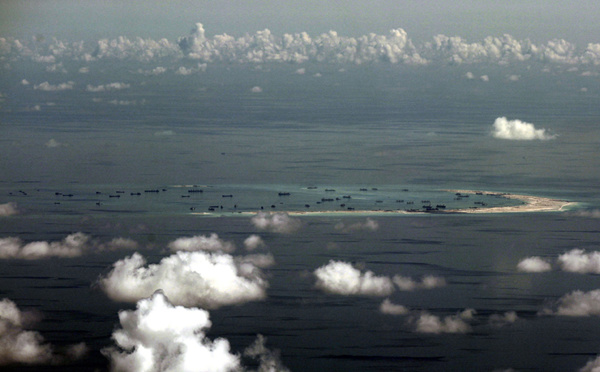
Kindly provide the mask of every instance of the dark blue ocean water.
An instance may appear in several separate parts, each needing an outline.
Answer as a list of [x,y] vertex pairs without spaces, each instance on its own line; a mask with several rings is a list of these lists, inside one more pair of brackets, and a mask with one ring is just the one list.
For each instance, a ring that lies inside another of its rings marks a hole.
[[[282,363],[293,371],[487,371],[511,369],[522,371],[576,371],[600,352],[600,323],[597,317],[542,316],[537,314],[573,290],[590,291],[599,287],[598,275],[569,273],[558,270],[536,274],[518,272],[517,263],[527,256],[554,258],[574,247],[596,252],[600,244],[599,220],[593,212],[600,207],[598,148],[600,110],[598,81],[564,71],[543,72],[540,67],[516,72],[497,67],[478,72],[490,74],[489,83],[464,80],[465,67],[354,66],[341,71],[338,66],[306,66],[310,74],[296,75],[294,66],[268,66],[256,70],[247,66],[209,67],[206,73],[187,77],[172,75],[151,77],[132,74],[132,70],[105,65],[87,75],[73,76],[79,88],[62,92],[34,91],[18,84],[22,78],[42,81],[42,75],[29,66],[16,66],[10,77],[3,76],[1,90],[5,96],[0,117],[0,203],[16,202],[21,213],[0,218],[0,237],[18,237],[24,241],[58,241],[77,231],[106,242],[118,236],[134,239],[150,263],[168,255],[167,244],[180,237],[215,233],[240,247],[247,236],[259,233],[277,264],[265,270],[270,284],[266,300],[211,310],[210,338],[228,338],[234,352],[241,352],[260,334],[267,337],[268,347],[280,350]],[[39,310],[45,316],[35,329],[55,346],[85,341],[91,348],[88,357],[70,366],[35,366],[30,370],[103,370],[109,364],[99,350],[112,343],[111,333],[118,325],[117,312],[136,305],[112,302],[94,283],[118,260],[131,254],[128,250],[40,260],[0,260],[0,293],[23,308]],[[369,216],[379,224],[377,230],[335,228],[365,222],[367,215],[300,216],[302,227],[291,235],[258,230],[243,212],[294,210],[339,208],[344,199],[324,203],[321,198],[352,196],[346,203],[360,209],[396,209],[399,199],[467,206],[476,200],[455,201],[453,194],[439,191],[452,188],[521,193],[559,198],[581,203],[576,211],[552,213]],[[316,289],[313,271],[331,260],[347,261],[379,275],[440,276],[447,281],[446,287],[391,294],[390,301],[444,318],[471,307],[477,311],[468,334],[426,334],[415,332],[408,317],[380,313],[381,297],[332,295]],[[559,135],[551,141],[502,141],[489,135],[495,118],[502,116],[529,122]],[[82,91],[87,83],[129,82],[134,88],[102,95]],[[489,324],[491,314],[517,313],[517,321],[500,327]],[[197,215],[217,205],[218,216]],[[509,72],[522,75],[516,83],[505,79]],[[262,93],[251,93],[252,86],[261,86]],[[204,190],[200,193],[187,193],[189,188]],[[60,145],[46,146],[52,138]]]

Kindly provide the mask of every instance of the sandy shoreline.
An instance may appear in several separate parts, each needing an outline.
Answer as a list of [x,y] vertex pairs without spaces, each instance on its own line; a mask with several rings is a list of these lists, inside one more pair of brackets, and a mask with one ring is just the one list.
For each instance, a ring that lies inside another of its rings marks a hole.
[[500,196],[505,198],[519,200],[525,204],[514,206],[495,207],[483,208],[485,207],[454,210],[450,210],[447,212],[466,213],[512,213],[535,212],[556,212],[563,211],[567,206],[578,204],[570,201],[536,196],[506,193],[497,193],[486,191],[462,190],[443,190],[450,192],[464,194],[476,194],[480,193],[486,195]]
[[[431,211],[417,210],[346,210],[342,211],[338,210],[320,211],[277,211],[276,213],[285,213],[291,216],[308,216],[331,215],[378,215],[401,214],[405,215],[410,214],[470,214],[477,213],[481,214],[490,213],[519,213],[542,212],[559,212],[564,210],[569,206],[576,205],[577,203],[564,200],[535,196],[517,194],[470,190],[442,190],[447,192],[464,194],[462,195],[477,194],[495,196],[511,199],[520,200],[523,204],[514,206],[492,207],[473,207],[461,209],[452,209]],[[241,212],[221,213],[193,212],[194,215],[216,215],[220,216],[229,215],[249,216],[258,214],[256,212]],[[274,213],[276,212],[264,212],[267,213]]]

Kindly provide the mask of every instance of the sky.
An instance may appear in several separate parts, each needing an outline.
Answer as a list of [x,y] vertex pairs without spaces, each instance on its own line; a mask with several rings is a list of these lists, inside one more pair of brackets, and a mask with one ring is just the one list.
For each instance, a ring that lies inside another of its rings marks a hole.
[[225,33],[238,36],[267,28],[276,34],[300,32],[304,31],[314,35],[333,30],[348,36],[358,36],[373,32],[379,34],[398,28],[404,28],[414,41],[426,41],[438,34],[463,37],[472,40],[479,40],[487,36],[500,36],[507,33],[519,39],[530,38],[537,43],[559,37],[581,45],[597,41],[595,36],[600,34],[600,25],[595,17],[600,13],[600,2],[588,0],[575,2],[559,0],[553,1],[514,1],[468,0],[459,2],[446,0],[425,2],[412,0],[345,1],[325,0],[244,1],[236,0],[213,1],[207,0],[178,0],[174,1],[140,0],[123,1],[117,0],[92,1],[56,0],[3,0],[0,4],[0,35],[20,38],[40,35],[73,41],[128,36],[175,39],[187,33],[196,22],[204,23],[208,36]]

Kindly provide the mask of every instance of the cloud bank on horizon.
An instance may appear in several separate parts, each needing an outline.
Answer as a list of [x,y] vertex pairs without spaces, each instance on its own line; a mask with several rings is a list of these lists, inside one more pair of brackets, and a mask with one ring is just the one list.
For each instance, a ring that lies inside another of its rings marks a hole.
[[[164,38],[157,40],[139,37],[133,38],[122,36],[112,39],[100,39],[94,43],[79,41],[64,41],[53,38],[44,40],[21,40],[10,37],[0,37],[0,59],[7,61],[18,61],[23,59],[54,66],[56,71],[64,71],[63,67],[57,64],[64,60],[90,62],[106,59],[113,60],[162,61],[168,59],[176,61],[185,59],[201,63],[196,70],[202,70],[205,63],[225,62],[230,63],[296,63],[313,62],[361,64],[379,62],[394,64],[423,65],[434,63],[459,64],[483,63],[504,64],[523,62],[555,63],[571,65],[600,65],[600,43],[589,43],[584,47],[579,47],[563,39],[555,39],[542,44],[535,44],[528,39],[518,40],[507,34],[498,37],[490,36],[478,42],[469,42],[459,36],[436,35],[430,41],[415,45],[403,28],[393,29],[383,35],[372,33],[358,37],[344,36],[332,31],[311,37],[307,32],[285,33],[280,36],[275,35],[268,29],[237,37],[226,34],[207,36],[202,23],[196,23],[190,34],[171,41]],[[53,86],[46,82],[36,88],[43,90],[72,89],[71,85]],[[180,65],[171,69],[178,74],[187,75],[194,70]],[[150,74],[166,72],[166,68],[160,65],[160,70],[149,70]],[[92,90],[102,88],[91,86]],[[105,86],[104,89],[118,89]]]

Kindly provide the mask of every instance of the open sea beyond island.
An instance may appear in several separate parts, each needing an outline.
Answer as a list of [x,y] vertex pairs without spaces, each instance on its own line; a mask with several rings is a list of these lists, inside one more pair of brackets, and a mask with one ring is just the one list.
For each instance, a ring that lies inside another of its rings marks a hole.
[[[276,371],[577,371],[600,355],[600,268],[597,257],[600,248],[599,65],[571,65],[534,60],[508,64],[422,64],[307,62],[300,65],[275,62],[202,64],[188,56],[135,58],[104,57],[102,47],[87,59],[64,54],[57,72],[27,56],[43,48],[42,40],[24,57],[15,57],[15,46],[0,64],[0,294],[35,321],[12,322],[5,344],[16,342],[9,335],[33,335],[37,359],[9,361],[1,367],[8,371],[105,371],[145,348],[155,350],[156,364],[194,357],[184,351],[219,344],[225,360],[249,371],[270,364]],[[548,132],[533,139],[504,138],[493,129],[498,126],[531,124]],[[139,318],[154,312],[170,315],[148,319],[173,322],[156,336]]]

